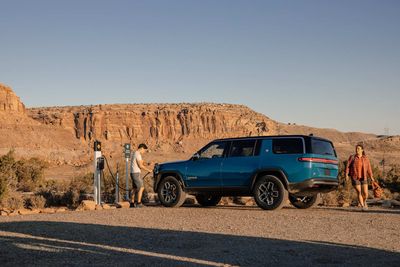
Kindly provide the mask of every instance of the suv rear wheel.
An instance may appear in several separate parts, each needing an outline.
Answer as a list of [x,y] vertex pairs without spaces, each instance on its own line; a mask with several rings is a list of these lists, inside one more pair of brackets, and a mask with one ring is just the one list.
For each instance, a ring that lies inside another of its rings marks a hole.
[[318,203],[319,195],[317,194],[310,196],[309,196],[289,195],[289,200],[294,207],[301,209],[305,209],[310,208],[314,206]]
[[215,206],[220,202],[221,198],[221,196],[203,195],[204,194],[200,195],[196,195],[196,199],[198,203],[202,206]]
[[186,195],[176,177],[170,176],[165,177],[160,183],[158,187],[158,197],[162,205],[166,207],[179,207],[184,203],[186,196]]
[[258,178],[255,184],[253,191],[255,201],[260,208],[267,210],[276,210],[282,208],[287,198],[287,191],[284,186],[282,182],[275,176],[271,175],[266,175]]

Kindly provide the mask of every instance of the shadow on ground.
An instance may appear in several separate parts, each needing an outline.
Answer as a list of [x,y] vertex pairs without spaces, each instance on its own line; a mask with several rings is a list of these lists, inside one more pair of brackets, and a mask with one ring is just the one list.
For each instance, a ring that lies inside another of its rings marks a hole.
[[211,266],[232,265],[250,266],[283,265],[356,265],[360,264],[394,266],[399,266],[400,260],[400,253],[362,247],[338,245],[333,243],[309,242],[302,242],[262,238],[198,232],[179,231],[87,224],[37,221],[29,222],[0,223],[0,266],[28,265],[163,265],[186,266],[207,265]]
[[387,209],[379,208],[374,208],[369,207],[369,209],[365,211],[363,211],[361,207],[349,207],[345,208],[341,207],[330,207],[327,209],[332,210],[344,212],[359,213],[364,213],[387,214],[391,214],[400,215],[400,209],[393,209],[385,208]]

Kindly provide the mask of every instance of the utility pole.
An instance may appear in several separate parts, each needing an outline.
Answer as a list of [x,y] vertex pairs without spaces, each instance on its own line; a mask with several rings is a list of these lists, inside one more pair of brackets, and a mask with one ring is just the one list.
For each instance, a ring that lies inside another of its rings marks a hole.
[[[382,169],[382,179],[384,179],[386,174],[385,171],[385,167],[386,161],[385,163],[386,150],[386,146],[384,143],[383,150]],[[385,139],[389,137],[389,128],[385,127],[384,130]]]

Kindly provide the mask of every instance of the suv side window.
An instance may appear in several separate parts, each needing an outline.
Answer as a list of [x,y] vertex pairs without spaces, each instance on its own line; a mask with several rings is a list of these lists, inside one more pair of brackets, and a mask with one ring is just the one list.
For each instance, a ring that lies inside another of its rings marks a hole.
[[276,138],[278,139],[273,139],[273,153],[278,154],[303,154],[304,149],[303,148],[303,140],[300,138]]
[[226,142],[216,142],[212,143],[207,146],[199,152],[200,158],[203,159],[219,158],[224,156],[224,151],[227,146],[228,143]]
[[256,145],[256,140],[236,140],[238,141],[233,141],[231,147],[229,155],[229,157],[245,157],[254,156],[255,149]]

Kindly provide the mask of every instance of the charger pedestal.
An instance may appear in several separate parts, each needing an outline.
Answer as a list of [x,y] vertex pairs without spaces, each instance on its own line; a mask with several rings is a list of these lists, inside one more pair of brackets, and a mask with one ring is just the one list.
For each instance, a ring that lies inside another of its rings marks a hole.
[[101,142],[96,140],[94,143],[94,200],[96,204],[100,205],[101,203],[101,172],[98,165],[99,158],[103,157],[102,156],[101,149]]

